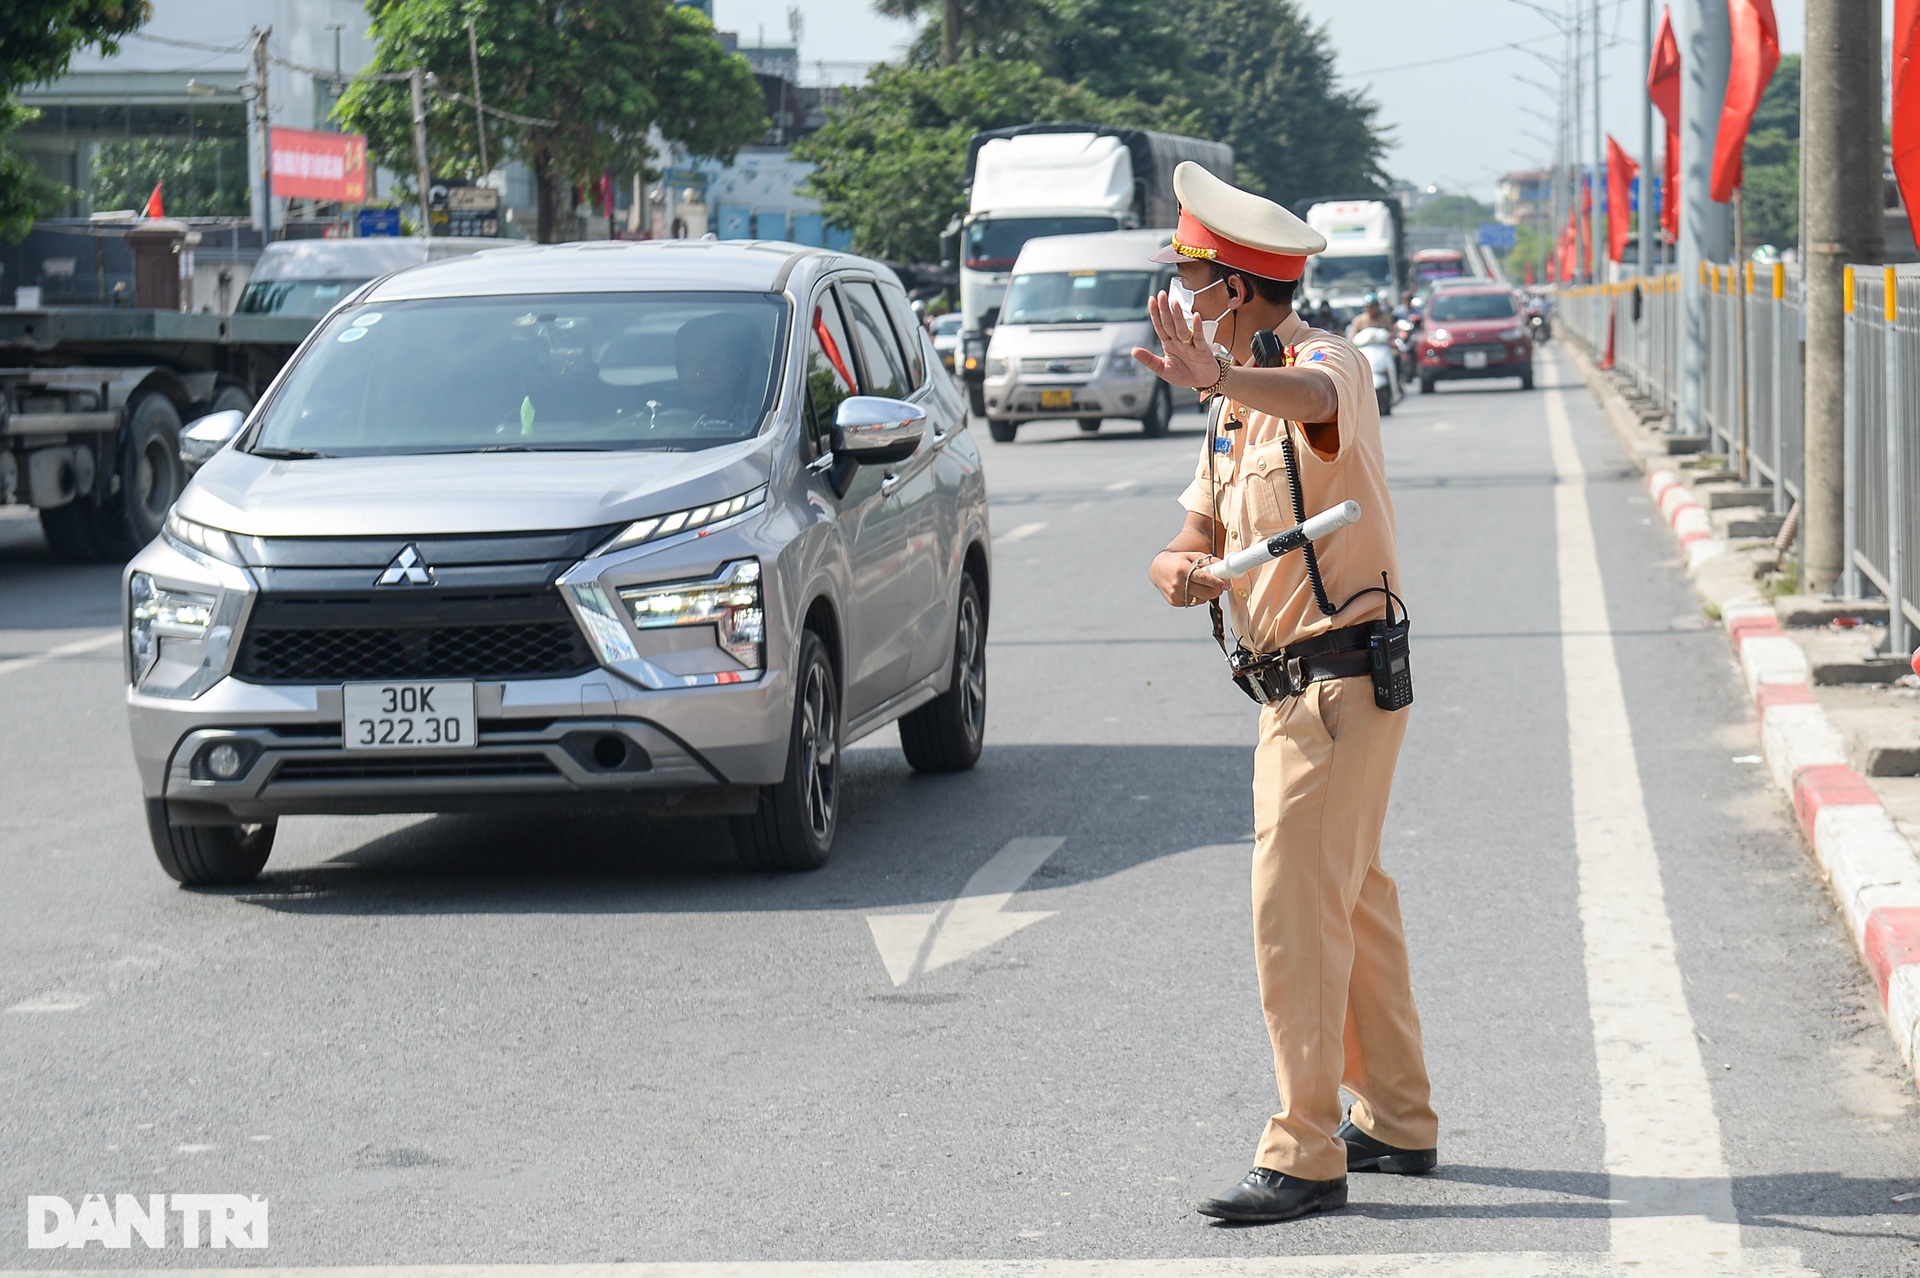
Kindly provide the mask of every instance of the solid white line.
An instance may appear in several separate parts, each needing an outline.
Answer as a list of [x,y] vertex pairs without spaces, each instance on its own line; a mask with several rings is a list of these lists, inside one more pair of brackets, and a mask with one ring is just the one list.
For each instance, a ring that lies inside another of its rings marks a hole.
[[[417,1266],[168,1268],[112,1271],[119,1278],[413,1278],[1550,1278],[1626,1278],[1637,1271],[1622,1269],[1601,1253],[1547,1252],[1461,1252],[1455,1253],[1330,1255],[1293,1257],[1003,1260],[696,1262],[573,1264],[422,1265]],[[1805,1274],[1789,1251],[1747,1252],[1745,1275],[1784,1278]],[[0,1278],[100,1278],[101,1268],[0,1271]],[[1665,1267],[1637,1270],[1638,1278],[1697,1278],[1698,1272]]]
[[1006,544],[1022,540],[1044,530],[1048,525],[1044,522],[1030,522],[1018,526],[1006,533],[993,539],[995,545]]
[[1717,1274],[1742,1272],[1741,1238],[1713,1100],[1684,989],[1630,729],[1585,489],[1586,474],[1577,453],[1562,391],[1546,390],[1545,407],[1554,468],[1560,612],[1581,923],[1604,1128],[1604,1160],[1613,1200],[1611,1250],[1614,1262],[1645,1273]]
[[93,652],[118,642],[121,636],[119,630],[63,644],[37,654],[0,661],[0,675],[12,673],[39,665],[51,660]]

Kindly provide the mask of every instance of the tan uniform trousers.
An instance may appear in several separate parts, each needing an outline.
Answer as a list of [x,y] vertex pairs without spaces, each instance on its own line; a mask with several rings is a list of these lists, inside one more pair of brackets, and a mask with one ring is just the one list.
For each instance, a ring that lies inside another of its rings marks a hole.
[[1272,1043],[1281,1111],[1269,1119],[1255,1165],[1307,1179],[1330,1180],[1346,1175],[1344,1146],[1335,1136],[1342,1119],[1340,1086],[1356,1096],[1351,1119],[1363,1132],[1399,1148],[1427,1149],[1437,1146],[1437,1119],[1431,1104],[1396,887],[1379,863],[1379,845],[1395,766],[1409,712],[1385,712],[1374,705],[1370,679],[1350,678],[1313,683],[1301,695],[1263,707],[1254,769],[1255,847],[1251,868],[1256,956],[1263,1008]]

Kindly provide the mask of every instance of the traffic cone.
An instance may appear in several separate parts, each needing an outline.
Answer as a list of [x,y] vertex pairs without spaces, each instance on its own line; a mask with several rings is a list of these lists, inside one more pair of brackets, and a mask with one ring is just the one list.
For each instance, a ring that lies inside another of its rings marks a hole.
[[163,218],[165,214],[162,197],[163,182],[157,182],[151,193],[142,214],[146,218]]

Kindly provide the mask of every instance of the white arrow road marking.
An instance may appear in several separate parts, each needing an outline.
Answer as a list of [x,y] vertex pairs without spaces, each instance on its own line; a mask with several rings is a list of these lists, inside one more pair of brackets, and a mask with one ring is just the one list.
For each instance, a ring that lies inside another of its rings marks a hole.
[[1015,838],[970,877],[959,896],[933,913],[869,915],[868,922],[881,956],[895,987],[992,946],[1033,923],[1052,916],[1053,912],[1008,912],[1003,909],[1014,894],[1065,841],[1062,837]]

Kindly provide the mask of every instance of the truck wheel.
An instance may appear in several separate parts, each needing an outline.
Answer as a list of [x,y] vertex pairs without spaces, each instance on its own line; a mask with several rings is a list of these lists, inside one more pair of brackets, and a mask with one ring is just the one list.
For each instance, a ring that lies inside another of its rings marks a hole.
[[158,862],[168,875],[185,886],[215,886],[244,884],[256,878],[270,854],[276,831],[276,822],[224,826],[183,826],[170,823],[165,799],[147,799],[146,812],[151,838]]
[[1078,429],[1084,433],[1093,434],[1100,430],[1104,419],[1097,417],[1082,417],[1077,420]]
[[1168,432],[1173,411],[1170,388],[1163,382],[1155,388],[1145,416],[1141,419],[1144,435],[1149,438],[1163,438]]
[[967,389],[969,405],[974,416],[979,417],[987,417],[987,408],[983,384],[968,382]]
[[796,670],[796,695],[785,776],[778,784],[762,788],[753,814],[730,819],[737,855],[748,868],[765,871],[797,871],[817,869],[828,861],[837,824],[840,766],[840,707],[837,682],[824,642],[811,630],[803,634]]
[[225,411],[239,411],[243,413],[249,412],[254,403],[253,398],[247,391],[238,386],[228,384],[220,387],[208,405],[206,411],[208,415]]
[[77,563],[101,562],[109,558],[95,535],[96,513],[87,499],[78,498],[60,507],[40,510],[38,514],[43,533],[55,557],[66,562]]
[[991,438],[998,443],[1013,443],[1016,437],[1018,428],[1018,423],[989,418],[988,425]]
[[118,491],[89,503],[95,516],[95,535],[104,554],[124,561],[160,534],[168,512],[184,487],[184,469],[179,458],[180,415],[170,399],[156,392],[146,392],[129,408],[118,465]]
[[973,578],[963,576],[954,645],[952,684],[946,692],[898,720],[902,749],[911,767],[920,772],[958,772],[974,767],[983,747],[986,700],[985,613]]

